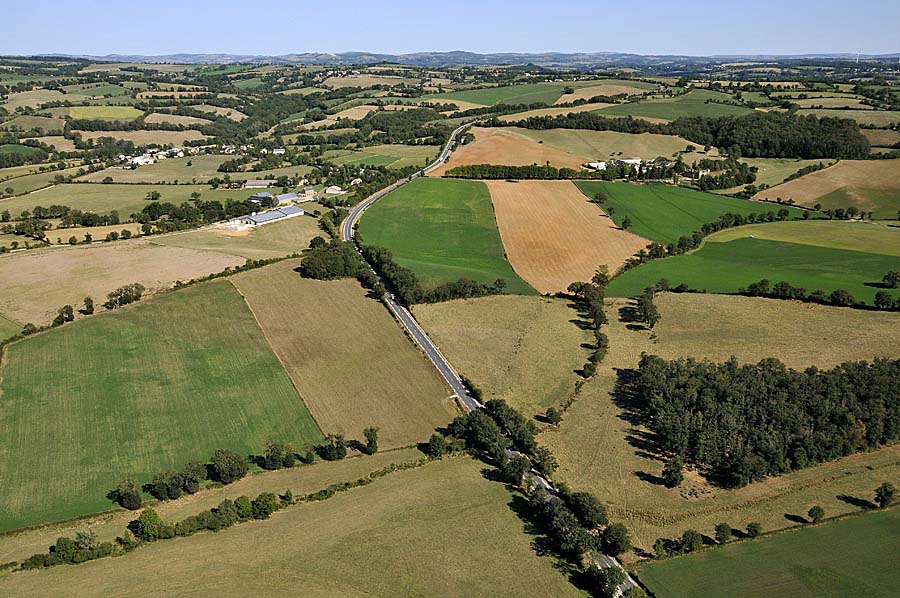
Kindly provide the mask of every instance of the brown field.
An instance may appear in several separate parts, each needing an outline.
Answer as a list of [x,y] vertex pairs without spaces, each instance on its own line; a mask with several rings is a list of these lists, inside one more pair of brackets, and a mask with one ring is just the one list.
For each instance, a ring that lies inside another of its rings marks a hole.
[[821,118],[825,117],[844,118],[855,120],[862,125],[873,125],[879,127],[886,127],[900,122],[900,111],[866,110],[852,110],[830,109],[801,109],[797,111],[797,115],[807,115],[811,114]]
[[[572,129],[557,129],[537,130],[515,128],[511,130],[539,142],[576,155],[590,156],[591,161],[608,159],[614,157],[638,157],[648,160],[661,156],[670,158],[679,152],[683,152],[690,145],[697,145],[682,137],[649,133],[633,134],[610,131],[599,131]],[[699,151],[681,154],[683,161],[687,164],[704,159],[717,159],[721,157],[715,148],[706,153]]]
[[51,243],[57,244],[57,239],[62,242],[58,244],[66,244],[71,236],[73,236],[80,241],[84,239],[85,235],[89,233],[95,241],[99,241],[104,240],[107,234],[114,231],[120,233],[127,228],[134,236],[141,236],[141,224],[134,222],[124,222],[116,225],[89,227],[57,228],[46,230],[47,238]]
[[450,156],[448,161],[429,173],[429,176],[442,176],[446,170],[461,165],[490,164],[522,166],[549,162],[553,166],[580,169],[582,164],[591,160],[584,157],[572,154],[538,143],[523,135],[503,129],[496,129],[473,127],[470,131],[475,135],[475,141],[457,148]]
[[[312,465],[274,471],[257,472],[229,485],[204,489],[193,495],[185,495],[178,500],[162,502],[154,505],[154,509],[166,520],[179,520],[215,506],[227,498],[234,499],[242,495],[253,497],[265,491],[280,493],[289,487],[295,494],[314,492],[331,484],[358,478],[392,464],[412,461],[422,457],[422,453],[413,448],[377,453],[373,456],[356,455],[337,462],[318,462]],[[122,534],[129,521],[135,518],[135,513],[119,508],[78,520],[55,523],[22,531],[0,535],[0,563],[24,559],[31,555],[45,550],[61,536],[75,537],[77,531],[90,529],[96,533],[101,541],[114,541],[115,537]]]
[[0,126],[0,130],[13,130],[28,131],[34,129],[40,129],[41,133],[53,134],[51,133],[61,134],[65,125],[65,121],[60,118],[52,118],[40,116],[16,116],[3,122]]
[[482,392],[485,399],[501,398],[529,416],[544,413],[549,406],[559,407],[574,393],[575,383],[579,378],[576,372],[587,360],[589,353],[582,345],[593,341],[593,336],[572,322],[578,315],[566,300],[542,297],[506,295],[418,305],[414,308],[415,317],[458,372],[472,381]]
[[204,104],[205,105],[198,105],[193,107],[200,111],[215,114],[220,116],[224,116],[232,120],[241,121],[245,119],[246,115],[235,109],[219,107],[219,106],[208,105]]
[[887,147],[900,143],[900,131],[889,129],[862,129],[861,133],[865,136],[872,146]]
[[359,598],[366,596],[419,596],[574,597],[580,595],[551,557],[537,555],[532,545],[533,537],[523,531],[523,522],[508,505],[516,498],[501,484],[484,479],[481,463],[461,456],[427,464],[419,468],[392,473],[367,486],[342,493],[324,501],[294,505],[274,514],[270,520],[244,523],[222,531],[152,543],[124,556],[42,571],[17,572],[0,579],[0,594],[22,596],[287,596]]
[[48,136],[32,138],[25,140],[33,140],[45,144],[53,146],[58,152],[73,152],[77,150],[73,141],[60,135],[56,136]]
[[[426,96],[420,99],[423,103],[430,104],[438,103],[443,104],[452,104],[456,105],[459,111],[463,111],[478,108],[484,108],[485,104],[478,104],[471,102],[455,99],[448,98],[430,99]],[[456,112],[456,110],[448,112],[451,113]]]
[[187,141],[194,141],[207,138],[202,134],[196,130],[176,131],[155,130],[151,131],[138,130],[136,131],[112,131],[80,132],[83,139],[97,139],[101,137],[110,137],[122,140],[130,141],[137,145],[147,145],[151,144],[162,145],[170,144],[178,146],[183,144]]
[[211,92],[205,90],[189,91],[173,91],[175,90],[165,91],[156,90],[154,91],[143,91],[138,93],[136,97],[139,99],[166,98],[174,97],[177,98],[191,98],[199,96],[207,95]]
[[232,281],[248,302],[265,334],[320,428],[327,433],[343,433],[350,439],[361,439],[363,428],[374,425],[380,428],[379,444],[385,448],[403,446],[427,439],[436,427],[445,425],[454,417],[455,410],[447,389],[436,371],[404,335],[402,330],[380,303],[366,298],[364,291],[355,280],[318,281],[301,278],[294,270],[299,260],[288,261],[234,277]]
[[372,112],[378,110],[378,106],[368,105],[361,105],[345,109],[330,116],[333,119],[339,119],[341,118],[353,120],[359,120],[365,117]]
[[152,113],[145,118],[145,122],[152,124],[159,124],[166,123],[178,125],[183,125],[187,127],[210,124],[211,120],[195,117],[161,113]]
[[328,77],[321,85],[334,89],[338,89],[348,87],[354,87],[365,88],[377,85],[394,86],[404,83],[408,83],[413,84],[418,83],[418,79],[406,79],[398,77],[363,75],[355,75],[344,77]]
[[99,305],[108,293],[125,284],[140,282],[151,292],[170,287],[177,280],[185,280],[220,271],[226,267],[243,264],[245,260],[239,257],[218,253],[152,245],[143,239],[88,246],[56,247],[0,256],[0,313],[20,322],[49,323],[58,308],[65,304],[79,305],[85,296],[92,296]]
[[596,205],[592,203],[570,181],[521,181],[514,183],[503,181],[487,181],[504,247],[511,264],[518,274],[541,293],[552,293],[564,290],[573,282],[590,280],[599,265],[606,264],[612,273],[635,253],[649,244],[648,240],[618,228]]
[[668,358],[691,356],[723,360],[734,354],[741,362],[754,363],[766,357],[777,357],[795,369],[809,366],[830,367],[841,361],[873,358],[877,356],[900,357],[900,349],[891,333],[900,325],[900,314],[869,312],[758,298],[694,294],[661,294],[657,301],[662,316],[653,333],[643,329],[630,330],[618,317],[619,310],[628,304],[627,299],[606,302],[611,324],[603,328],[610,340],[609,353],[558,428],[545,430],[539,439],[553,450],[561,464],[555,478],[581,490],[591,491],[607,504],[613,519],[626,523],[638,546],[649,550],[657,537],[674,538],[690,527],[711,536],[715,524],[724,521],[739,529],[751,521],[759,521],[767,531],[797,525],[784,514],[804,514],[811,505],[820,504],[830,516],[854,511],[858,508],[838,499],[839,494],[868,498],[880,482],[900,477],[900,446],[858,455],[759,482],[737,490],[726,490],[712,485],[693,471],[686,472],[686,482],[671,490],[646,478],[660,475],[663,465],[640,440],[644,428],[628,423],[611,398],[618,369],[634,368],[642,351]]
[[762,191],[755,195],[753,199],[762,199],[793,198],[798,205],[812,206],[825,196],[835,193],[835,205],[827,205],[831,202],[822,201],[823,207],[847,207],[851,204],[864,211],[882,211],[882,217],[895,217],[900,205],[900,160],[875,160],[867,161],[845,160],[835,165],[781,185]]
[[550,108],[541,108],[524,112],[499,116],[499,120],[506,122],[513,122],[533,117],[565,115],[572,113],[589,112],[612,106],[614,104],[604,103],[590,103],[572,107]]
[[643,88],[627,85],[607,83],[586,87],[577,88],[574,93],[561,96],[555,103],[558,104],[572,102],[582,98],[588,100],[596,96],[613,96],[621,94],[637,95],[649,93],[652,91]]

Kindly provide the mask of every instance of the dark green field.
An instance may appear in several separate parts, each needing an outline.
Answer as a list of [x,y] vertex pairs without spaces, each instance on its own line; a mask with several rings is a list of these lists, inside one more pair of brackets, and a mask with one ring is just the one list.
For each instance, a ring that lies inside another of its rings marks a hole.
[[[871,305],[878,288],[865,283],[879,283],[886,272],[897,268],[898,260],[896,256],[845,250],[752,238],[742,238],[723,243],[705,243],[697,252],[651,261],[626,272],[612,281],[608,289],[610,296],[638,296],[643,289],[665,278],[674,286],[683,283],[694,289],[717,293],[735,293],[740,288],[766,278],[773,284],[779,281],[785,281],[811,291],[822,288],[827,294],[836,289],[846,289],[858,300]],[[900,297],[900,291],[893,291],[894,295]]]
[[534,290],[516,274],[506,259],[494,216],[489,192],[483,182],[462,180],[419,178],[389,195],[372,206],[360,220],[359,231],[364,243],[390,248],[398,263],[414,271],[426,288],[465,277],[489,284],[500,278],[506,279],[508,292],[514,294],[534,294]]
[[655,595],[669,597],[732,596],[769,598],[787,596],[794,598],[829,596],[865,596],[869,598],[897,596],[900,585],[900,570],[897,566],[897,558],[900,553],[900,510],[870,513],[815,527],[802,529],[759,540],[744,542],[692,555],[654,562],[639,569],[639,578]]
[[113,313],[100,314],[9,345],[0,375],[0,478],[0,531],[83,515],[114,507],[104,494],[123,478],[133,476],[142,484],[158,471],[183,466],[188,460],[208,460],[216,448],[229,448],[244,454],[260,454],[268,440],[285,440],[298,447],[321,440],[321,433],[271,350],[247,305],[229,281],[220,281],[177,291]]
[[713,222],[721,215],[727,213],[743,214],[775,212],[783,208],[789,209],[790,218],[799,218],[803,211],[798,209],[722,196],[669,185],[643,185],[624,183],[611,183],[596,181],[580,181],[576,184],[586,196],[593,198],[598,191],[604,191],[608,197],[607,202],[601,206],[605,211],[610,207],[614,208],[613,220],[620,226],[625,215],[630,217],[632,224],[629,230],[643,237],[663,243],[676,242],[682,235],[689,235],[700,229],[704,223]]
[[[723,101],[734,101],[733,97],[727,94],[699,89],[695,89],[685,94],[671,99],[653,100],[637,103],[622,104],[600,110],[599,114],[603,116],[627,116],[656,118],[668,120],[674,120],[678,118],[696,116],[715,117],[750,114],[753,110],[748,107],[717,103]],[[706,100],[712,100],[709,104]]]

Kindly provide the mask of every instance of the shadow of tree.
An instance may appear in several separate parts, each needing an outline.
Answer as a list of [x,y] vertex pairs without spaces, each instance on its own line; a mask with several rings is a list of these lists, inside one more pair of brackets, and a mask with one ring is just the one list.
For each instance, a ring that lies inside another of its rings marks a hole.
[[861,498],[843,494],[835,496],[837,499],[848,504],[864,510],[872,509],[876,509],[877,505],[871,501]]
[[783,517],[789,521],[796,523],[803,524],[809,523],[805,517],[798,515],[793,514],[785,513]]

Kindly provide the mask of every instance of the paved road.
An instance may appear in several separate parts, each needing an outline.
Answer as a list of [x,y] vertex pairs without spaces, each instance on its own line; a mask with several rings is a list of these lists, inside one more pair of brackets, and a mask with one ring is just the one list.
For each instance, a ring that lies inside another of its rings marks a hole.
[[[392,293],[387,293],[384,298],[385,303],[393,314],[409,333],[448,384],[465,409],[469,411],[481,408],[481,404],[471,396],[462,380],[436,346],[430,339],[409,311],[395,299]],[[460,126],[455,130],[438,158],[428,166],[407,179],[403,179],[384,189],[373,194],[353,208],[341,227],[342,236],[345,241],[353,240],[354,234],[354,226],[364,211],[374,203],[392,191],[442,164],[449,155],[456,143],[458,137],[471,123]]]

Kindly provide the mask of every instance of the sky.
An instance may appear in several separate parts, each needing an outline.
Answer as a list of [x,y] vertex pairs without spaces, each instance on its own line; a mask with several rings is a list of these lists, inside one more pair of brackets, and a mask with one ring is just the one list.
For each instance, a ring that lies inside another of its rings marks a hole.
[[715,2],[692,0],[581,0],[533,1],[455,0],[429,3],[422,0],[354,1],[267,0],[255,2],[232,0],[152,0],[142,1],[78,0],[0,0],[0,54],[125,54],[220,53],[276,55],[293,53],[359,51],[400,54],[420,51],[525,52],[615,52],[694,55],[860,52],[870,54],[900,52],[900,0],[719,0]]

